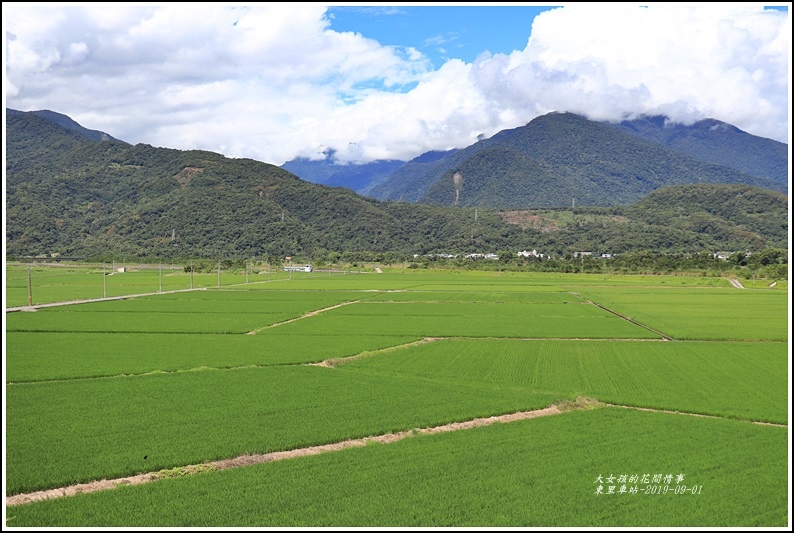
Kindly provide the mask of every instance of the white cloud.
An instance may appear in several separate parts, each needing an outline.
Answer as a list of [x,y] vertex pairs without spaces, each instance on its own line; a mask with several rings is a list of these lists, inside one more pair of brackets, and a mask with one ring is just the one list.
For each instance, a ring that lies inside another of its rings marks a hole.
[[340,160],[408,159],[428,150],[467,146],[480,135],[518,126],[548,111],[573,111],[604,121],[641,113],[663,113],[686,123],[706,116],[723,120],[754,134],[788,142],[790,25],[788,13],[768,11],[749,4],[627,6],[620,4],[575,4],[539,14],[525,49],[508,55],[485,53],[470,64],[452,59],[436,70],[417,49],[384,46],[357,33],[332,31],[323,6],[315,4],[261,4],[237,7],[221,4],[144,6],[121,4],[69,6],[3,3],[7,71],[4,86],[7,107],[24,110],[49,109],[69,115],[83,125],[131,142],[186,149],[198,148],[280,164],[299,155],[319,157],[320,146],[334,148]]

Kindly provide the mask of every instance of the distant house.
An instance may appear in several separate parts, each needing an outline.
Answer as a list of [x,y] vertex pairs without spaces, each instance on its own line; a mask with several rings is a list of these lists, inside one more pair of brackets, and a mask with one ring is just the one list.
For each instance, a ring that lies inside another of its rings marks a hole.
[[611,259],[614,257],[613,254],[609,253],[604,253],[599,256],[603,259]]
[[520,257],[527,258],[545,258],[546,256],[545,254],[541,253],[540,254],[537,250],[533,249],[532,251],[521,251],[516,254]]
[[726,260],[730,258],[733,253],[734,252],[717,252],[713,254],[714,258],[722,260]]
[[286,272],[312,272],[313,268],[311,264],[304,265],[286,266],[282,269]]
[[583,251],[579,252],[574,252],[574,255],[573,253],[574,258],[585,257],[587,257],[592,256],[592,252],[588,251]]

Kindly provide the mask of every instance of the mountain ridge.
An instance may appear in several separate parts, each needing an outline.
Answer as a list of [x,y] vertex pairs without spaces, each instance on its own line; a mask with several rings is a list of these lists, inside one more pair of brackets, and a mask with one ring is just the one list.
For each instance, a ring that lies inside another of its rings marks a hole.
[[[616,253],[652,248],[662,252],[693,252],[713,250],[754,250],[769,246],[787,246],[787,197],[781,193],[744,185],[714,185],[665,187],[664,201],[642,205],[525,211],[521,214],[485,208],[438,206],[379,200],[359,195],[350,189],[310,183],[277,166],[248,159],[228,158],[215,152],[152,147],[146,144],[130,145],[121,141],[94,141],[76,131],[32,113],[7,113],[6,250],[7,257],[48,255],[108,257],[234,257],[302,255],[315,258],[348,256],[372,258],[405,257],[414,254],[495,252],[501,250],[538,249],[558,255],[584,249]],[[525,224],[522,220],[540,221],[539,226]],[[698,200],[686,205],[687,195]]]
[[[519,127],[501,131],[469,146],[444,152],[428,152],[408,161],[385,180],[380,175],[375,183],[368,183],[361,175],[351,187],[358,192],[375,198],[450,206],[456,197],[467,206],[510,208],[545,205],[561,207],[575,202],[581,205],[627,204],[637,200],[655,188],[669,184],[713,182],[743,183],[788,193],[788,145],[751,135],[727,124],[708,118],[689,126],[669,124],[666,117],[641,117],[620,123],[596,122],[572,113],[549,113]],[[510,150],[497,152],[503,156],[513,153],[510,161],[494,157],[492,166],[485,165],[463,182],[479,181],[478,190],[487,192],[473,198],[451,186],[450,177],[463,168],[476,166],[472,158],[482,161],[481,152],[496,147]],[[606,194],[598,180],[612,180],[613,188],[610,194]],[[507,191],[498,183],[502,177],[510,180],[513,188]],[[495,197],[509,200],[498,205],[488,200]],[[529,182],[522,185],[516,178],[523,174]],[[509,168],[508,174],[498,173],[500,167]],[[537,189],[537,183],[546,183],[545,188]],[[554,186],[555,179],[565,186]],[[638,159],[642,160],[645,168],[639,166]],[[585,149],[580,145],[589,142]]]

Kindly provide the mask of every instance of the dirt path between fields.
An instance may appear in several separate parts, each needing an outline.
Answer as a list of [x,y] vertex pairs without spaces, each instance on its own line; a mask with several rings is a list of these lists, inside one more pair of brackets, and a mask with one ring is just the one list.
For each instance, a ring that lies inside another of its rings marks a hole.
[[312,311],[299,317],[276,323],[261,327],[245,333],[248,335],[253,335],[259,332],[267,329],[276,327],[293,322],[314,316],[327,311],[359,302],[361,300],[357,300],[353,301],[345,302],[325,308]]
[[[18,494],[6,497],[6,507],[78,494],[102,491],[125,485],[136,485],[164,479],[206,472],[247,466],[286,459],[309,456],[356,447],[362,447],[372,443],[388,444],[421,434],[432,434],[469,429],[486,426],[496,423],[504,423],[560,414],[571,411],[595,409],[605,407],[617,407],[636,410],[667,413],[709,418],[724,418],[716,416],[603,403],[590,398],[580,397],[573,401],[551,406],[541,409],[474,419],[427,428],[417,428],[400,432],[349,440],[304,448],[260,454],[249,454],[227,459],[146,473],[109,480],[105,479],[87,483],[29,493]],[[750,422],[754,424],[781,427],[788,427],[784,425],[762,422]]]
[[334,368],[338,365],[357,360],[382,354],[409,348],[444,339],[444,337],[426,337],[420,340],[376,350],[367,351],[357,354],[340,358],[328,359],[315,363],[304,363],[308,366],[318,366],[326,368]]
[[[6,497],[6,507],[61,497],[106,490],[125,485],[136,485],[173,477],[208,471],[222,470],[293,458],[320,454],[355,447],[362,447],[372,443],[387,444],[420,434],[431,434],[468,429],[499,423],[504,423],[563,413],[566,408],[553,405],[543,409],[519,412],[484,418],[477,418],[467,421],[426,428],[420,428],[387,434],[298,449],[260,454],[250,454],[228,459],[131,476],[109,480],[105,479],[97,481]],[[568,410],[575,408],[568,406]]]
[[198,291],[206,290],[206,287],[199,287],[201,288],[185,289],[148,293],[136,294],[90,299],[48,303],[6,308],[6,313],[11,312],[31,312],[41,308],[45,308],[69,305],[107,301],[131,299],[139,297],[169,294],[185,292]]
[[738,289],[744,289],[745,287],[737,280],[733,278],[728,278],[728,280],[731,284],[733,286]]

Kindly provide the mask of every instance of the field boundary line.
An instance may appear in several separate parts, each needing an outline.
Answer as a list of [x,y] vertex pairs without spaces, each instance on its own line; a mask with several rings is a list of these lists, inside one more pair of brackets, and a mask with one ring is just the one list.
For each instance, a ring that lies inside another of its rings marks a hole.
[[714,419],[731,420],[741,422],[785,428],[789,425],[767,422],[730,418],[723,416],[711,415],[681,411],[667,410],[663,409],[649,408],[635,406],[605,403],[604,405],[608,407],[617,407],[621,408],[652,412],[657,412],[669,414],[676,414],[681,415]]
[[339,358],[327,359],[319,362],[311,363],[303,363],[304,366],[317,366],[327,368],[334,368],[339,365],[349,362],[391,352],[409,348],[421,345],[440,340],[448,339],[445,337],[424,337],[422,339],[394,346],[390,346],[382,349],[365,351],[358,354]]
[[360,300],[356,300],[352,301],[344,302],[332,306],[312,311],[298,317],[257,328],[246,333],[248,335],[253,335],[265,330],[314,316],[327,311],[360,302]]
[[209,471],[218,471],[287,459],[314,455],[356,447],[363,447],[371,443],[388,444],[421,434],[432,434],[470,429],[498,423],[505,423],[565,413],[572,410],[592,408],[592,404],[588,405],[566,401],[566,405],[552,405],[546,408],[478,418],[426,428],[418,428],[397,432],[284,451],[279,451],[262,454],[247,454],[228,459],[219,460],[113,479],[106,479],[28,493],[22,493],[6,497],[6,507],[62,497],[101,491],[127,485],[137,485],[180,475],[193,474]]
[[737,279],[733,278],[727,278],[730,284],[734,287],[738,289],[743,289],[745,288]]
[[419,435],[457,431],[486,426],[496,423],[508,423],[516,421],[567,413],[573,411],[612,407],[727,420],[780,427],[788,427],[784,425],[762,422],[735,420],[717,416],[605,403],[589,398],[579,397],[574,401],[568,401],[551,405],[545,408],[477,418],[425,428],[417,428],[391,433],[341,441],[333,443],[261,454],[246,454],[235,457],[112,479],[105,479],[62,487],[6,496],[6,507],[85,493],[97,492],[127,485],[137,485],[169,478],[206,472],[225,470],[281,460],[316,455],[356,447],[363,447],[372,443],[388,444]]
[[120,296],[108,297],[80,300],[74,300],[62,302],[56,302],[26,306],[22,306],[6,308],[6,313],[15,312],[36,311],[37,309],[70,305],[108,301],[121,300],[139,297],[186,292],[199,291],[207,290],[207,287],[199,287],[200,288],[185,289],[148,293],[124,295]]
[[588,299],[575,292],[571,292],[571,294],[584,299],[589,303],[618,317],[662,337],[666,341],[674,341],[674,339],[650,327],[635,320],[594,301]]

